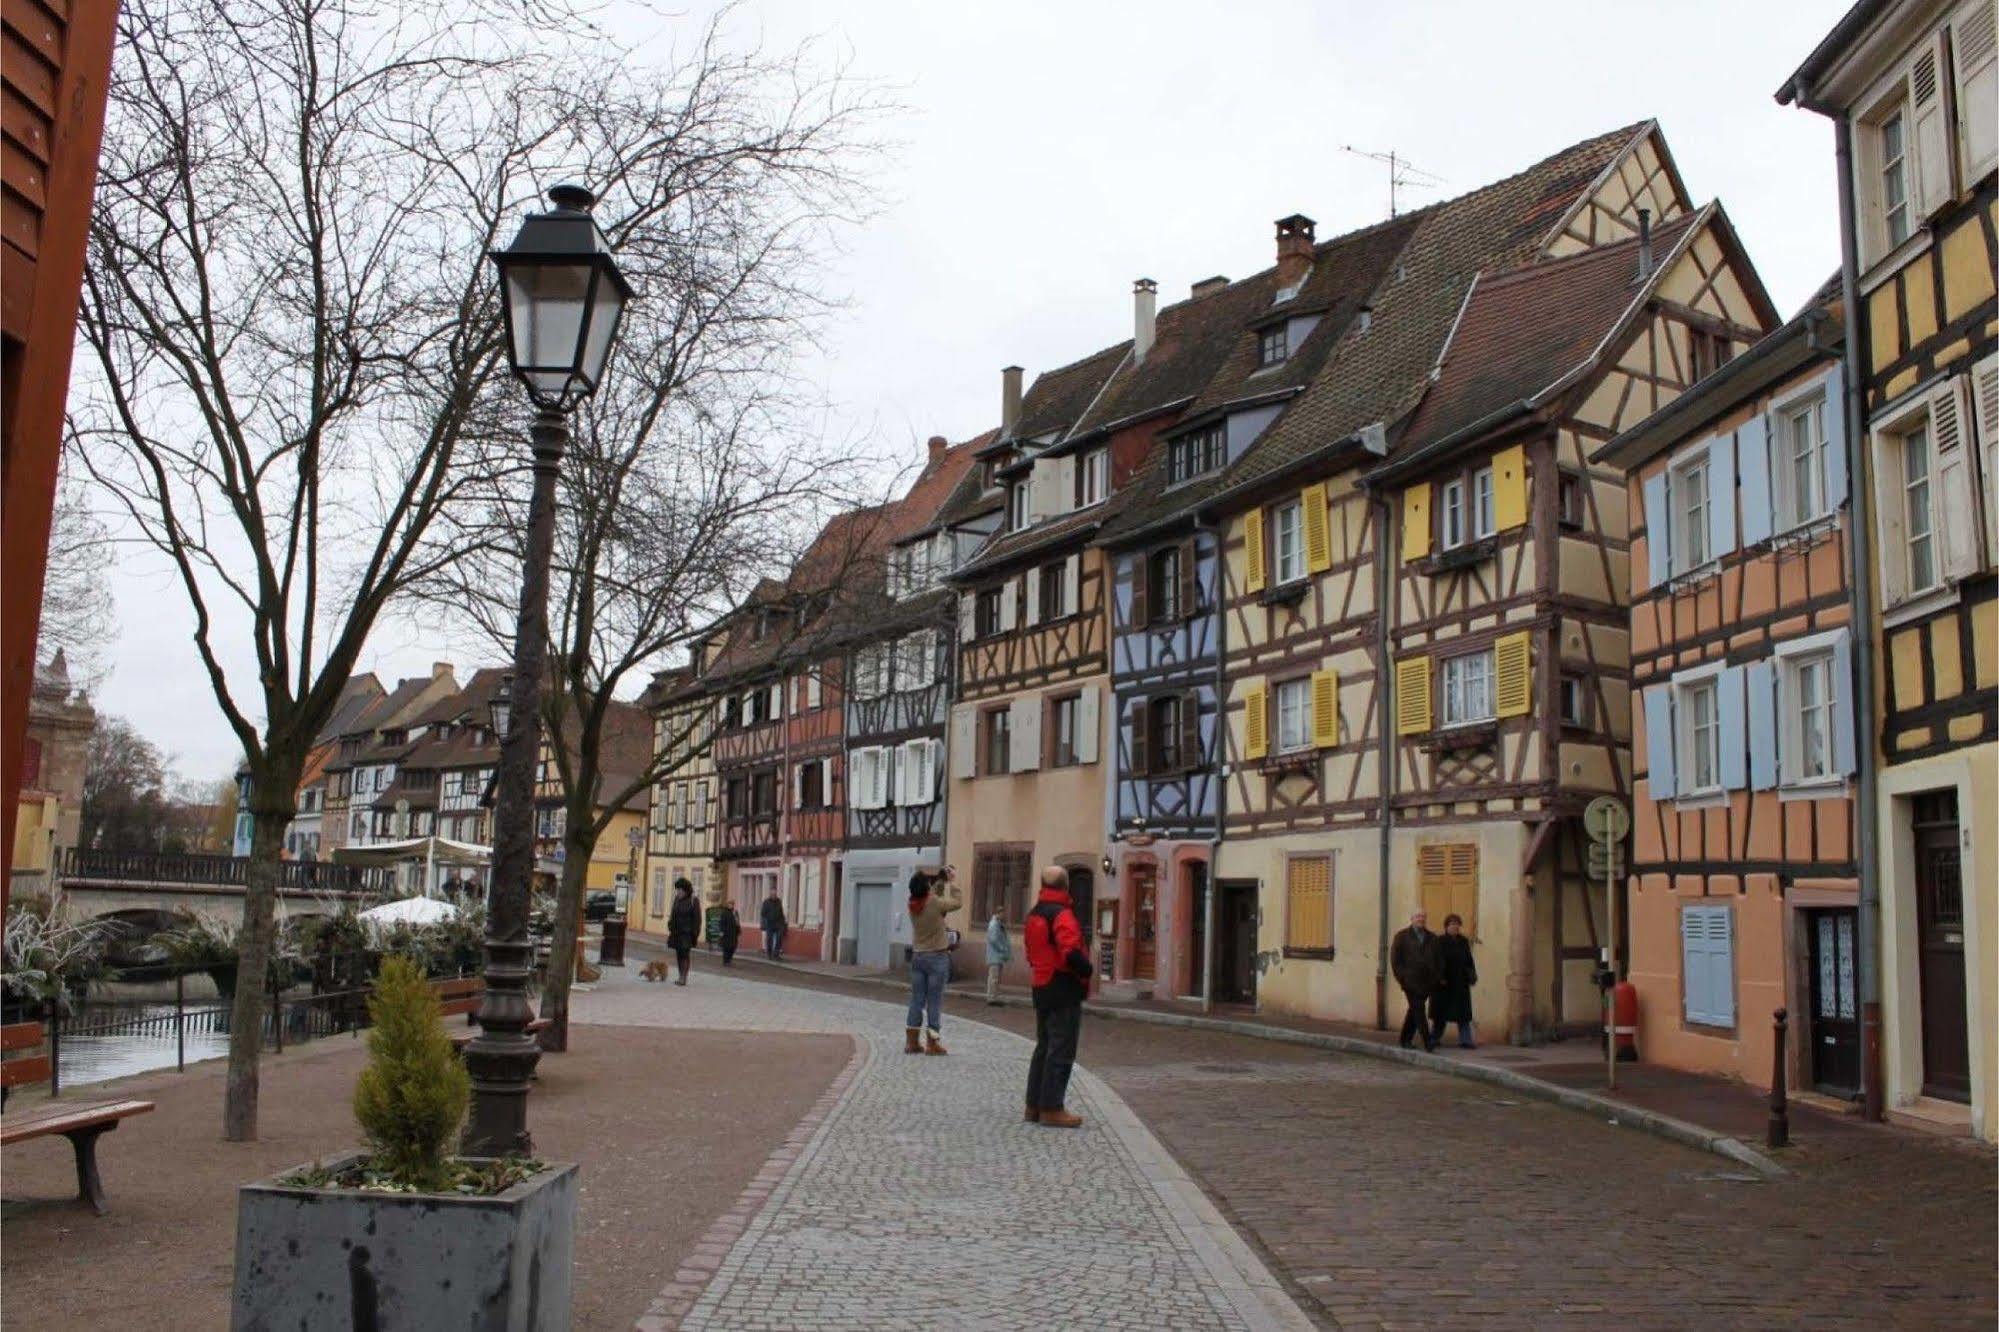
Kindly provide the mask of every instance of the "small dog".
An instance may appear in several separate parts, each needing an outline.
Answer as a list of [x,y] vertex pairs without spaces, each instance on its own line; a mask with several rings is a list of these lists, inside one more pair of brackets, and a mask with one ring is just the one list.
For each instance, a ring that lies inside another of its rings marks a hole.
[[641,979],[650,982],[663,982],[669,979],[670,971],[670,964],[664,958],[655,958],[647,963],[640,972]]

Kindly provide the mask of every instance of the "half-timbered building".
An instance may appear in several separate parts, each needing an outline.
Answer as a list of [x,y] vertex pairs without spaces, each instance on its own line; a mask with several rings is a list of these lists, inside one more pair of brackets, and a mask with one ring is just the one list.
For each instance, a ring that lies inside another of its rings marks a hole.
[[1863,813],[1876,834],[1863,844],[1860,957],[1862,1023],[1879,1027],[1880,1073],[1870,1105],[1999,1138],[1999,838],[1989,814],[1999,806],[1999,348],[1994,271],[1999,258],[1999,9],[1989,0],[1860,0],[1786,81],[1778,97],[1832,118],[1838,138],[1848,342],[1849,422],[1868,483],[1853,488],[1863,557],[1872,688],[1859,695],[1872,712],[1862,753]]
[[692,886],[697,903],[704,907],[720,904],[727,884],[714,865],[715,825],[719,809],[716,769],[712,752],[717,712],[715,699],[703,687],[692,665],[656,673],[640,703],[652,717],[654,768],[660,774],[650,791],[645,854],[641,874],[642,893],[636,894],[628,917],[633,928],[660,935],[666,932],[674,884],[683,878]]
[[1848,570],[1851,524],[1843,423],[1842,327],[1834,282],[1801,315],[1594,455],[1629,476],[1633,766],[1627,974],[1639,994],[1638,1043],[1645,1061],[1769,1085],[1775,1008],[1792,1013],[1788,1079],[1833,1095],[1858,1095],[1861,1067],[1856,974],[1854,635]]

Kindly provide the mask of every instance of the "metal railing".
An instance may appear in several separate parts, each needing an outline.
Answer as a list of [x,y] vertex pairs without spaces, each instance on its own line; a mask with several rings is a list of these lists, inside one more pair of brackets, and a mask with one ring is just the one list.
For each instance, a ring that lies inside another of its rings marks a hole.
[[[67,882],[158,883],[240,889],[246,886],[250,859],[219,854],[132,852],[76,847],[62,850],[59,875]],[[288,893],[360,894],[369,887],[364,867],[320,861],[285,861],[278,866],[280,891]]]

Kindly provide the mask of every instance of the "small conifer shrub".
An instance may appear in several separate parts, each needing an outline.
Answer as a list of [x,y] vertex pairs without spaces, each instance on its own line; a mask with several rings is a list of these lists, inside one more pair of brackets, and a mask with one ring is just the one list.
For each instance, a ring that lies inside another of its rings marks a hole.
[[424,1192],[444,1191],[453,1182],[449,1161],[466,1115],[470,1094],[470,1077],[443,1028],[439,1001],[418,963],[394,956],[384,961],[370,1005],[373,1026],[369,1035],[370,1061],[360,1076],[354,1095],[354,1113],[373,1154],[370,1167],[403,1188]]

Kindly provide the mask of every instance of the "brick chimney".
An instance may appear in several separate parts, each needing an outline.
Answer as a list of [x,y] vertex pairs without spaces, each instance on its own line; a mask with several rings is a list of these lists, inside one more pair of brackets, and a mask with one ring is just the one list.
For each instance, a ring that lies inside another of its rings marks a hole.
[[1022,407],[1022,393],[1023,369],[1017,365],[1003,368],[1002,373],[1003,388],[1001,420],[1002,438],[1011,436],[1019,423]]
[[948,448],[948,440],[943,435],[933,435],[927,440],[928,452],[928,462],[933,465],[940,460]]
[[1157,283],[1149,278],[1140,278],[1133,284],[1133,363],[1142,363],[1155,341],[1156,325]]
[[1229,283],[1227,276],[1217,275],[1193,283],[1190,290],[1191,297],[1197,299],[1225,288]]
[[1315,220],[1300,214],[1293,214],[1275,222],[1278,284],[1281,289],[1295,288],[1311,269],[1315,236]]
[[431,678],[435,679],[453,674],[454,670],[453,664],[449,662],[434,662],[431,671]]

